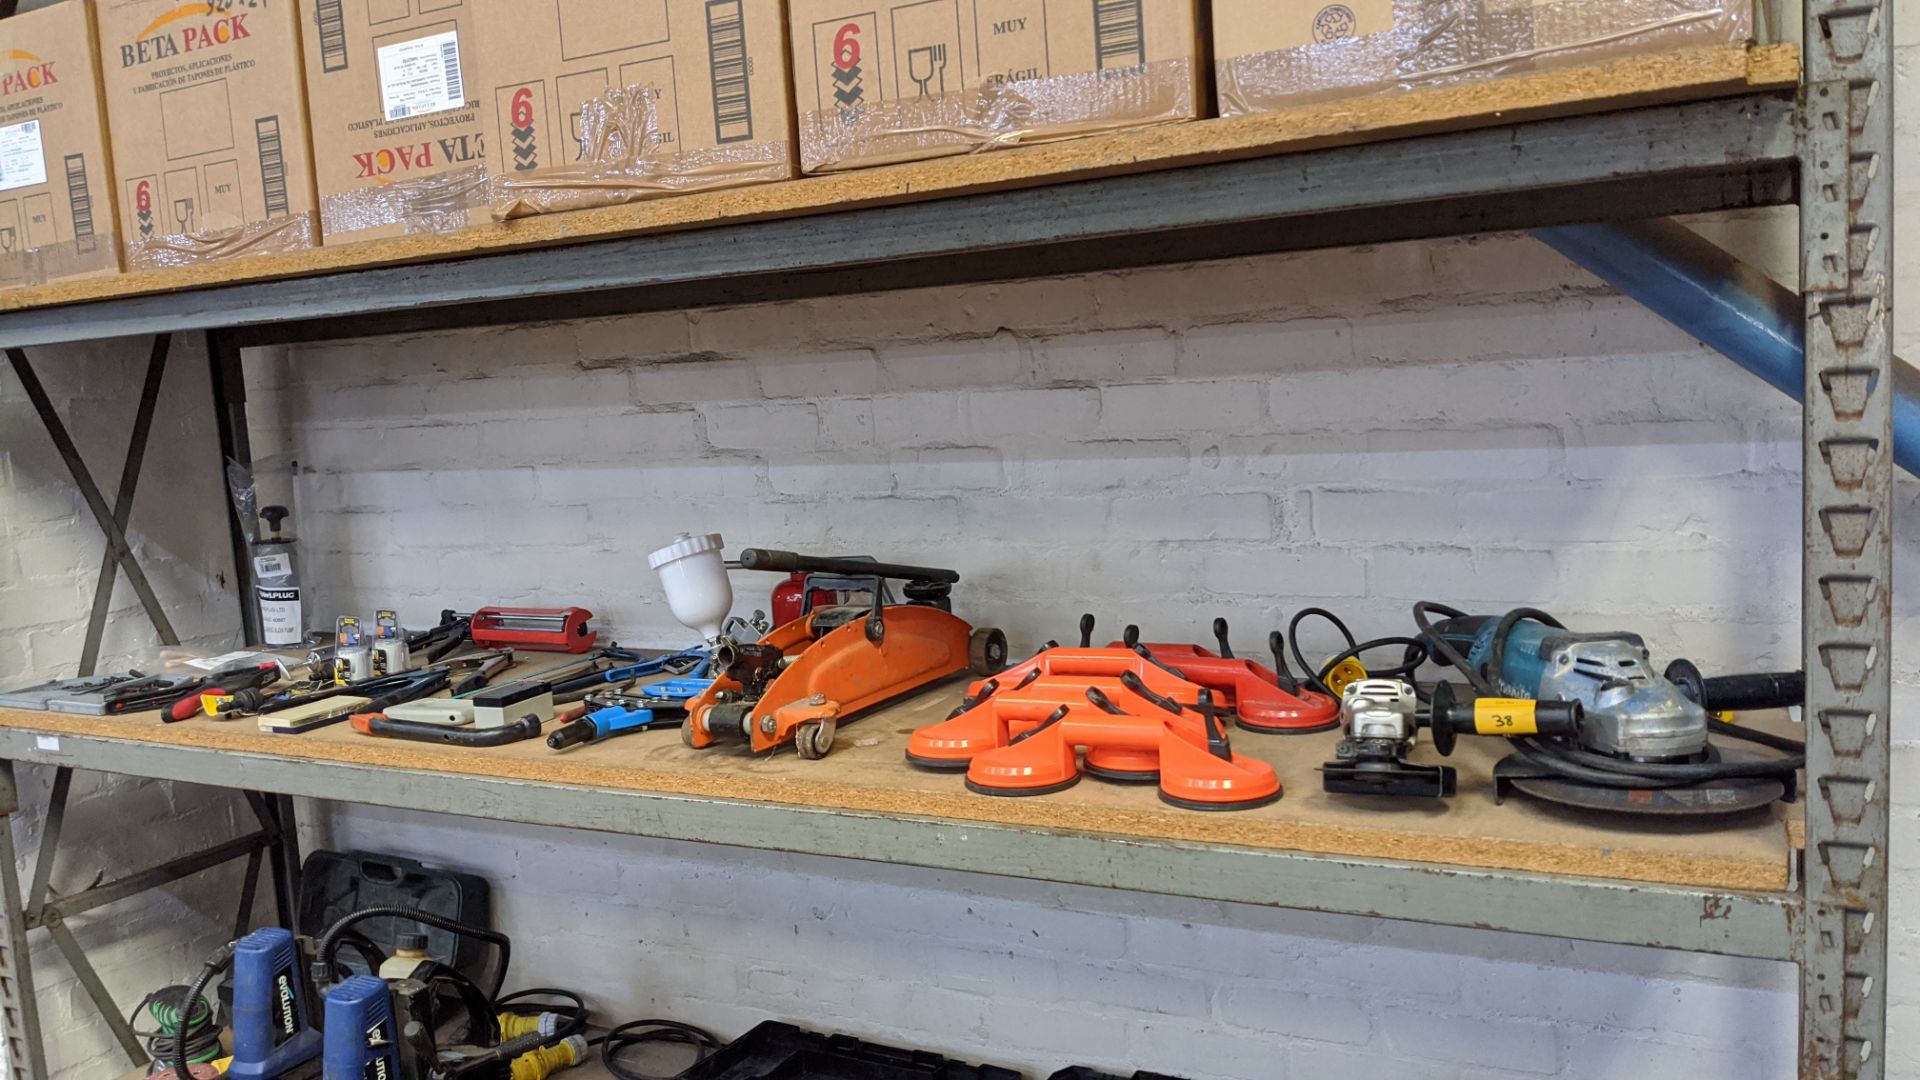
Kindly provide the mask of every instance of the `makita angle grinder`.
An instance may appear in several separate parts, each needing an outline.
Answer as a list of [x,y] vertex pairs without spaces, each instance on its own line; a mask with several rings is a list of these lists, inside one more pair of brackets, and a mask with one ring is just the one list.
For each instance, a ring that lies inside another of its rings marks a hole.
[[[1703,678],[1693,664],[1682,660],[1657,673],[1642,637],[1625,631],[1575,633],[1543,610],[1519,607],[1501,616],[1471,615],[1433,602],[1416,603],[1414,617],[1435,661],[1457,667],[1476,696],[1578,703],[1582,712],[1576,735],[1508,731],[1515,751],[1495,766],[1496,790],[1517,789],[1533,797],[1583,809],[1674,816],[1720,815],[1753,810],[1797,794],[1796,772],[1805,764],[1803,743],[1716,719],[1716,713],[1797,706],[1804,698],[1804,674],[1797,672]],[[1709,736],[1741,740],[1778,753],[1717,745]],[[1453,689],[1443,682],[1433,690],[1435,702],[1453,702]]]

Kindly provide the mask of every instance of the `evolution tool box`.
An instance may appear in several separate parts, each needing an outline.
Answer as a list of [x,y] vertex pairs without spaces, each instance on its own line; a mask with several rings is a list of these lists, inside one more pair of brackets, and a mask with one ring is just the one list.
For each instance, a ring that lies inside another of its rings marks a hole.
[[0,54],[8,57],[0,78],[0,288],[119,273],[120,254],[93,22],[86,0],[68,0],[0,20]]
[[97,0],[101,63],[128,269],[182,265],[217,258],[311,248],[319,243],[304,86],[298,69],[301,35],[290,3],[208,3],[203,0]]

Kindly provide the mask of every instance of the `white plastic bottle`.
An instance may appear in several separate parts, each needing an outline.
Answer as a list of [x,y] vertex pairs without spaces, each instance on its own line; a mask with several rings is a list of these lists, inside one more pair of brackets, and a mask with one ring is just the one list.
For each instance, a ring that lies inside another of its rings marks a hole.
[[260,511],[272,533],[255,544],[253,555],[254,577],[263,643],[270,647],[295,647],[303,644],[305,632],[301,591],[294,550],[295,538],[281,534],[281,525],[288,513],[285,506],[267,506]]

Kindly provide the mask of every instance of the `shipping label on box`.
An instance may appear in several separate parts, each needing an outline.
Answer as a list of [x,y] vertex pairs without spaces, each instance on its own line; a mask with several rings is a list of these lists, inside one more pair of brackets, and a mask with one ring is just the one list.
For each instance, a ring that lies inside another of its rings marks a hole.
[[0,288],[117,273],[121,266],[91,14],[83,0],[69,0],[0,20],[0,178]]
[[1213,51],[1219,114],[1230,116],[1385,90],[1417,87],[1585,63],[1691,45],[1744,41],[1752,34],[1752,0],[1347,0],[1273,4],[1270,0],[1212,0]]
[[1198,116],[1198,15],[1193,0],[910,0],[877,6],[860,0],[791,0],[790,22],[803,168],[811,173],[1056,139]]
[[291,6],[266,0],[233,0],[220,4],[177,0],[98,0],[101,68],[105,84],[116,182],[125,221],[125,248],[130,269],[177,265],[238,255],[306,249],[318,243],[312,161],[308,150],[306,105],[299,70],[300,34]]
[[486,72],[490,163],[497,176],[496,216],[516,216],[787,178],[794,173],[784,16],[779,0],[475,0],[482,71]]
[[424,232],[446,232],[488,220],[487,138],[478,91],[476,45],[471,0],[299,0],[305,28],[305,64],[324,240],[327,244]]

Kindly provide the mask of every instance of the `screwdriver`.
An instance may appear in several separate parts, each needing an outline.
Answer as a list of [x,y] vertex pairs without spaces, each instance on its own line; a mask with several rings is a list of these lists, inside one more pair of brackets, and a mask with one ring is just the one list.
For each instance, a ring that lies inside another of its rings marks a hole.
[[277,663],[269,661],[256,664],[227,669],[209,676],[189,693],[175,701],[162,714],[163,721],[169,723],[182,721],[207,711],[205,697],[210,696],[230,696],[244,690],[252,690],[270,685],[281,677],[281,669]]

